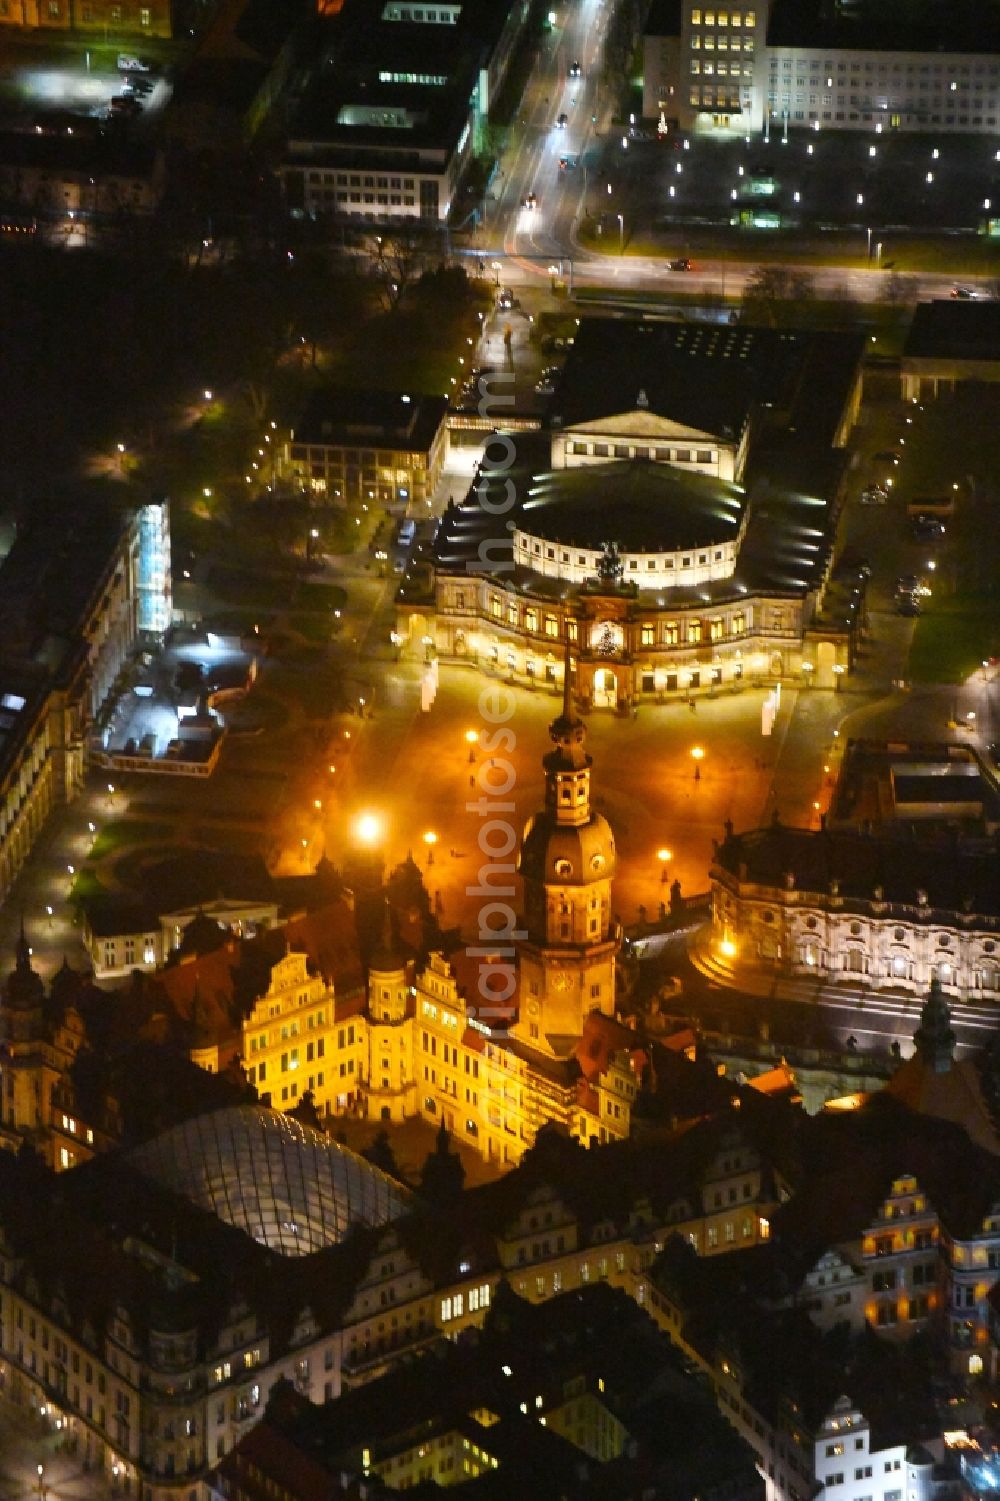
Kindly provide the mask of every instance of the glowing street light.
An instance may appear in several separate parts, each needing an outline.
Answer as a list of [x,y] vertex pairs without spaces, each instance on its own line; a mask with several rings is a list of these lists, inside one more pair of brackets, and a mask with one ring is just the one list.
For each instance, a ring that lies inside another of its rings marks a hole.
[[380,840],[382,833],[382,821],[378,816],[372,813],[365,813],[358,818],[355,825],[355,835],[359,842],[368,846],[372,846]]
[[428,830],[422,836],[424,842],[427,847],[427,861],[428,867],[434,863],[434,847],[438,841],[438,836],[436,832]]
[[203,390],[203,397],[206,402],[212,402],[214,393],[209,387]]
[[662,847],[657,850],[657,859],[660,863],[661,873],[660,878],[661,884],[666,884],[668,879],[668,866],[672,858],[672,851],[668,848]]
[[469,747],[468,759],[470,765],[475,763],[475,749],[478,744],[479,738],[478,730],[470,729],[465,732],[465,740]]
[[704,758],[705,752],[701,746],[696,745],[692,748],[690,753],[694,764],[694,781],[700,781],[701,774],[700,764]]

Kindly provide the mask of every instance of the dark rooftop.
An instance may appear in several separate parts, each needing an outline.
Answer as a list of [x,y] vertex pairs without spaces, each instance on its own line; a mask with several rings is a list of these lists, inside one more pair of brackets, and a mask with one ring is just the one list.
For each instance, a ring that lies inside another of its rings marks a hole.
[[295,425],[293,443],[300,444],[347,446],[367,446],[418,452],[427,452],[447,415],[448,403],[445,397],[422,394],[348,388],[328,388],[314,393],[301,418]]
[[682,4],[680,0],[652,0],[644,28],[644,35],[648,37],[670,37],[679,36],[680,32]]
[[614,461],[535,474],[519,513],[520,524],[530,533],[550,540],[595,548],[611,535],[625,552],[658,552],[731,541],[738,531],[742,516],[743,498],[740,487],[671,465],[646,460]]
[[0,165],[89,176],[150,177],[154,172],[158,154],[155,148],[122,136],[115,131],[87,132],[87,120],[82,120],[82,129],[71,136],[67,133],[54,134],[17,131],[0,133]]
[[[995,847],[961,842],[956,839],[916,838],[908,829],[889,826],[871,833],[848,829],[809,830],[776,824],[727,838],[718,849],[716,865],[742,882],[785,889],[787,877],[793,877],[795,890],[827,901],[836,880],[840,900],[870,903],[879,887],[889,913],[897,905],[911,909],[921,907],[945,920],[957,913],[996,920],[1000,915],[1000,858]],[[923,891],[927,900],[921,904],[917,893]]]
[[[300,1452],[335,1476],[359,1471],[367,1452],[375,1471],[434,1435],[458,1434],[475,1444],[485,1461],[484,1483],[465,1481],[463,1496],[587,1497],[602,1501],[632,1493],[640,1475],[646,1496],[678,1500],[714,1490],[746,1499],[762,1491],[751,1451],[720,1416],[710,1393],[683,1371],[666,1338],[624,1292],[601,1283],[531,1305],[501,1281],[482,1329],[465,1333],[455,1344],[444,1344],[321,1407],[305,1402],[287,1382],[277,1389],[263,1419]],[[597,1423],[615,1419],[634,1442],[629,1452],[598,1459],[585,1435],[575,1444],[564,1433],[567,1383]],[[289,1453],[281,1446],[269,1455],[287,1477]],[[267,1474],[269,1454],[250,1438],[248,1446]],[[230,1473],[241,1465],[239,1449],[221,1468]]]
[[[289,131],[294,152],[296,142],[319,142],[340,150],[362,149],[367,161],[382,148],[387,158],[429,151],[452,152],[468,117],[469,102],[480,71],[507,19],[513,0],[465,0],[456,24],[420,23],[385,19],[385,7],[374,0],[348,0],[329,24],[327,62],[314,76]],[[409,125],[345,123],[340,116],[351,109],[409,115]],[[408,83],[402,80],[420,75],[448,80],[444,84]]]
[[[665,550],[681,537],[709,538],[720,520],[740,496],[734,486],[647,461],[621,461],[552,472],[549,459],[549,441],[545,435],[518,434],[517,462],[501,475],[484,472],[459,505],[449,507],[439,525],[429,560],[440,572],[497,571],[534,597],[558,599],[580,587],[523,567],[512,568],[513,534],[497,537],[496,513],[486,507],[508,501],[508,481],[515,486],[516,502],[509,518],[517,528],[568,541],[580,528],[580,544],[593,548],[605,540],[632,540],[625,546]],[[680,584],[643,592],[639,573],[640,599],[648,609],[667,596],[677,606],[698,601],[717,603],[755,592],[789,596],[818,585],[827,557],[832,506],[820,484],[823,474],[813,470],[811,490],[768,481],[765,475],[752,495],[734,575],[692,587]],[[398,592],[401,603],[423,599],[431,583],[429,570],[415,567]],[[714,537],[723,541],[734,533],[731,525]],[[630,496],[635,496],[639,509],[629,516]]]
[[904,346],[902,358],[904,363],[910,359],[938,359],[984,361],[1000,361],[1000,301],[964,301],[955,299],[918,303]]
[[864,342],[856,335],[779,330],[741,325],[682,324],[654,321],[583,318],[552,404],[551,426],[564,427],[639,408],[706,433],[736,441],[755,412],[772,425],[806,434],[815,444],[830,447],[859,366]]
[[852,5],[831,5],[822,0],[774,0],[769,19],[767,40],[769,46],[835,47],[862,50],[913,51],[986,53],[1000,52],[1000,9],[995,0],[856,0]]

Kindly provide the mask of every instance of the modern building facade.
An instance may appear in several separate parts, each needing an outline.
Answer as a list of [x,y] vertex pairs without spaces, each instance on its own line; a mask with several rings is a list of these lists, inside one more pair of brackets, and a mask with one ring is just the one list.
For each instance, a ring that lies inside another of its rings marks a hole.
[[766,123],[818,130],[921,131],[992,134],[1000,121],[1000,32],[992,15],[975,6],[930,5],[912,18],[903,37],[879,6],[828,7],[815,0],[763,0],[762,4],[715,7],[668,0],[651,8],[644,33],[644,116],[655,120],[660,116],[684,129],[722,127],[741,132],[759,130]]
[[0,668],[0,900],[6,894],[54,805],[71,800],[83,785],[87,734],[137,641],[139,529],[135,513],[102,513],[98,510],[57,532],[41,521],[21,533],[0,566],[0,623],[3,639]]
[[428,395],[344,389],[318,392],[294,427],[285,449],[285,468],[315,500],[342,507],[373,504],[404,510],[427,507],[448,456],[447,399]]
[[328,21],[327,52],[295,113],[282,174],[289,206],[313,217],[344,217],[404,227],[415,222],[433,225],[446,221],[465,169],[484,144],[489,117],[527,24],[529,0],[507,0],[499,6],[476,0],[427,6],[347,0]]

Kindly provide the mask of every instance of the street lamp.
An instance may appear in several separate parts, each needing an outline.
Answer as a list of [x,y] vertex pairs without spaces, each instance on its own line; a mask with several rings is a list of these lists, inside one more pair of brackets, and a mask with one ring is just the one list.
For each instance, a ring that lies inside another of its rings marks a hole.
[[704,749],[697,745],[692,748],[690,753],[694,764],[694,781],[700,781],[701,773],[700,763],[704,759],[705,753]]
[[496,285],[498,289],[500,285],[500,272],[502,268],[501,262],[495,259],[491,264],[491,268],[494,273]]
[[624,247],[624,233],[623,214],[619,212],[616,216],[619,228],[620,250],[620,255],[623,255]]
[[203,392],[203,397],[206,402],[211,402],[213,399],[213,392],[210,388],[206,388]]
[[661,874],[660,879],[661,884],[667,884],[668,878],[668,866],[672,858],[672,852],[669,848],[663,847],[657,850],[657,859],[660,863]]
[[841,688],[841,680],[846,668],[841,664],[836,664],[832,667],[835,678],[835,687],[838,692]]
[[355,836],[360,844],[371,847],[380,841],[382,833],[382,821],[376,814],[368,812],[359,816],[355,824]]
[[47,1493],[47,1489],[44,1478],[44,1465],[40,1462],[37,1466],[37,1489],[40,1501],[44,1501]]
[[434,864],[434,847],[438,841],[438,835],[433,831],[429,830],[424,833],[422,837],[428,851],[427,856],[427,863],[429,867]]
[[479,736],[478,732],[474,729],[470,729],[465,732],[465,741],[469,745],[468,760],[470,765],[475,764],[475,749],[478,744]]

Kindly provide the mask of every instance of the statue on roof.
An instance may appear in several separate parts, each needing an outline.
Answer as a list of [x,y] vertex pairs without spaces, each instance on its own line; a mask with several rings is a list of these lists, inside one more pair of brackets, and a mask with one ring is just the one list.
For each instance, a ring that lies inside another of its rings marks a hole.
[[615,541],[604,541],[601,545],[601,555],[597,564],[597,572],[600,582],[606,586],[617,587],[622,583],[624,572],[624,563],[620,553],[619,544]]

